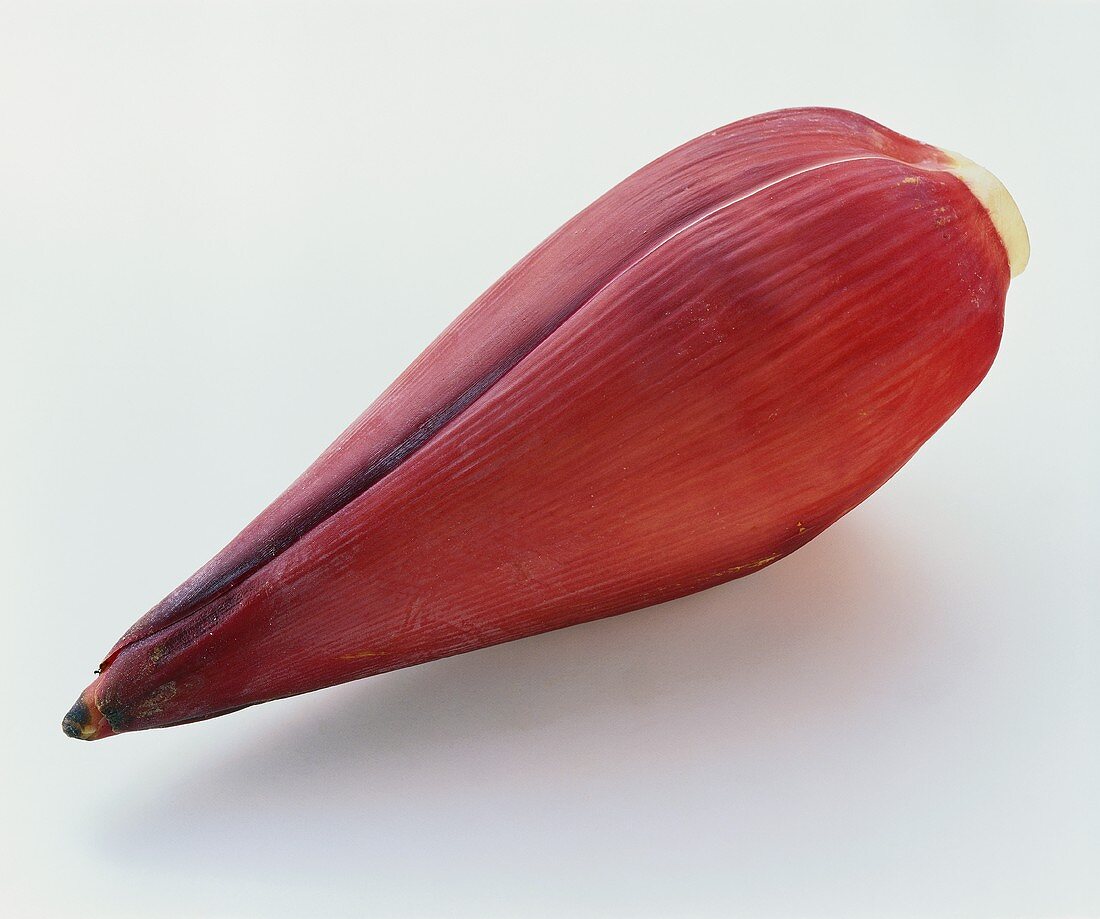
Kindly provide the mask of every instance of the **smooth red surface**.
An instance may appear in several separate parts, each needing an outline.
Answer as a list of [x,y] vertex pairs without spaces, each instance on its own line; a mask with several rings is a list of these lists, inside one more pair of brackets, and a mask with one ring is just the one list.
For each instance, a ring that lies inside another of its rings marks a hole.
[[[956,177],[942,170],[940,154],[853,114],[829,110],[791,110],[752,118],[690,142],[627,179],[547,240],[468,309],[294,485],[213,561],[123,636],[89,694],[117,731],[164,726],[655,603],[759,570],[807,542],[885,482],[956,409],[987,372],[998,348],[1009,272],[1003,248],[982,206]],[[326,514],[302,532],[293,529],[319,508]],[[357,495],[340,489],[357,476],[368,485]]]
[[527,353],[617,275],[677,231],[729,201],[800,170],[852,156],[885,155],[915,162],[938,162],[940,151],[896,134],[854,113],[822,109],[771,112],[728,126],[683,145],[636,172],[559,229],[473,303],[303,475],[224,550],[128,631],[111,653],[129,641],[185,615],[280,552],[285,542],[294,540],[303,521],[311,528],[316,509],[329,510],[359,493],[349,482],[381,476],[403,452],[413,449],[503,371]]

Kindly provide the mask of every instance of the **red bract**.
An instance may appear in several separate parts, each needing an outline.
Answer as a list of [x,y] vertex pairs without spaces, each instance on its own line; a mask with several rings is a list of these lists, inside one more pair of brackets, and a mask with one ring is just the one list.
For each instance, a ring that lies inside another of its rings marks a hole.
[[65,719],[66,732],[85,739],[188,721],[667,600],[758,570],[796,550],[880,487],[955,410],[983,378],[998,351],[1008,279],[1027,262],[1026,231],[1004,187],[981,168],[843,110],[801,109],[760,115],[697,138],[632,175],[552,235],[469,307],[297,481],[215,558],[132,627],[106,656],[101,673]]

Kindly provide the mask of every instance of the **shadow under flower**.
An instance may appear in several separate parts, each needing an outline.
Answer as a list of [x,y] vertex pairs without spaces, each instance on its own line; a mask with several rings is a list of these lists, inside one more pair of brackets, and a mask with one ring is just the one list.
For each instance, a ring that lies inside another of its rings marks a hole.
[[792,803],[817,790],[822,770],[856,768],[872,746],[874,728],[892,715],[885,703],[901,674],[920,668],[928,630],[937,621],[921,608],[921,572],[905,562],[894,534],[870,513],[847,519],[788,559],[750,577],[649,609],[455,657],[243,713],[240,745],[223,761],[195,762],[184,782],[153,781],[99,819],[94,844],[132,868],[165,873],[166,881],[205,877],[233,909],[252,903],[262,915],[345,915],[373,904],[385,914],[459,914],[458,901],[480,915],[588,911],[607,914],[665,913],[708,902],[707,879],[720,871],[752,871],[765,856],[777,821],[797,820]]

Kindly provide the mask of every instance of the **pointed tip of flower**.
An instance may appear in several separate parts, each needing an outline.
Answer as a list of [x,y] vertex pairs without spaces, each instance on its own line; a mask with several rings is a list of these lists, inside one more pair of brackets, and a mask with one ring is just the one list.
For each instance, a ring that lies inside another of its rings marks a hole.
[[62,720],[62,730],[67,736],[82,740],[93,740],[112,735],[114,731],[95,703],[90,691],[86,690]]

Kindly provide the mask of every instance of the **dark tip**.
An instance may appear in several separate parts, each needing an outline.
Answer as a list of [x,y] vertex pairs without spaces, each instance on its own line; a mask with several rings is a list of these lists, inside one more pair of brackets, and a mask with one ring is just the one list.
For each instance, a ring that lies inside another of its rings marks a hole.
[[83,699],[79,699],[72,707],[62,721],[62,729],[65,734],[76,739],[91,739],[86,737],[86,732],[90,729],[92,720],[87,706]]
[[91,698],[90,691],[86,691],[84,695],[74,704],[62,721],[62,730],[67,736],[82,740],[93,740],[116,733],[115,729],[110,725],[93,701],[90,705],[86,700]]

